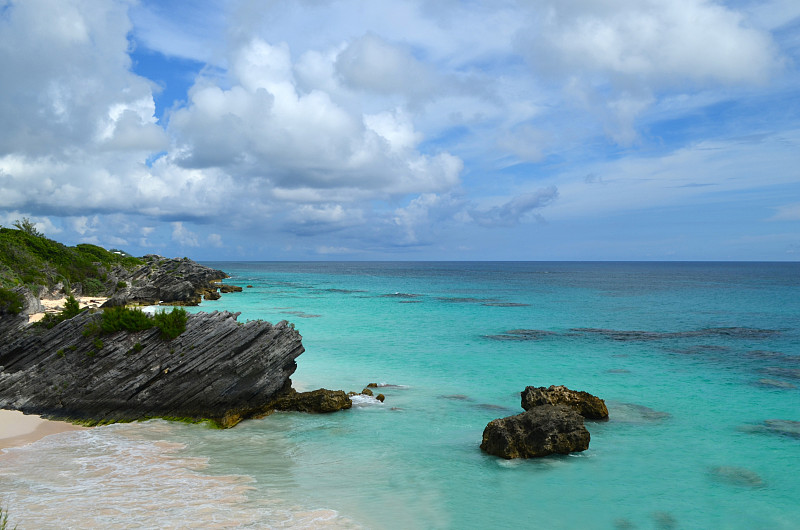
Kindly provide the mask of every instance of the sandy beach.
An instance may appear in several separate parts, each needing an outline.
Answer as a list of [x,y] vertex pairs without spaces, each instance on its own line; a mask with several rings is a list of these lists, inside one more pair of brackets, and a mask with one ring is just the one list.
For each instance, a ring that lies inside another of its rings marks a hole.
[[5,410],[0,410],[0,450],[10,447],[25,445],[36,441],[46,436],[62,432],[87,429],[86,427],[76,425],[66,422],[46,420],[36,415],[26,415],[19,411]]
[[[36,322],[42,319],[46,313],[56,313],[62,311],[67,298],[60,298],[51,300],[45,299],[39,300],[45,309],[45,312],[37,313],[30,315],[29,320],[30,324]],[[81,309],[88,308],[99,308],[102,304],[106,302],[108,298],[97,296],[82,296],[76,298]]]

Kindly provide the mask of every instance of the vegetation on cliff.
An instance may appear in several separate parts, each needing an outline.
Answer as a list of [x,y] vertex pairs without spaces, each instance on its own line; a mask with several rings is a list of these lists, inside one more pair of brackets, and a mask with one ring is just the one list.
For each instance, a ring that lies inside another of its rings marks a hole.
[[[28,219],[24,219],[15,223],[16,228],[0,228],[0,288],[7,290],[13,287],[24,285],[33,288],[39,286],[52,287],[60,282],[68,286],[80,283],[85,294],[100,294],[107,291],[108,272],[113,266],[121,265],[127,269],[143,264],[142,260],[119,253],[111,252],[101,247],[90,244],[81,244],[71,247],[47,238],[36,230]],[[0,292],[0,305],[5,295]]]

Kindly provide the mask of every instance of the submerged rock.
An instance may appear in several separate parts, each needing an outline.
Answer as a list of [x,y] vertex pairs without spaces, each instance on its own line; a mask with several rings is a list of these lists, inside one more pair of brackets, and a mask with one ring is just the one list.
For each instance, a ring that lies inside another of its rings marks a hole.
[[564,386],[553,386],[547,388],[528,386],[521,394],[521,404],[523,409],[528,410],[536,406],[561,404],[571,407],[585,418],[595,420],[608,419],[608,410],[603,400],[586,392],[571,390]]
[[262,411],[291,387],[290,377],[296,368],[295,359],[304,351],[299,334],[285,320],[275,325],[263,321],[237,322],[238,313],[218,312],[189,315],[185,332],[172,340],[163,340],[157,327],[137,332],[121,332],[84,336],[87,325],[97,325],[102,315],[84,312],[49,329],[18,325],[18,319],[0,318],[0,407],[57,418],[94,423],[140,420],[152,417],[181,418],[195,420],[209,419],[227,427]]
[[746,468],[733,466],[717,466],[709,470],[710,476],[716,481],[733,485],[755,488],[764,486],[764,481],[758,474],[753,471]]
[[540,457],[552,454],[567,454],[588,449],[590,436],[584,425],[583,417],[570,407],[563,405],[545,405],[534,407],[520,414],[491,421],[484,430],[480,448],[487,453],[507,459]]
[[639,404],[618,402],[609,402],[613,416],[612,422],[640,424],[658,422],[671,418],[671,413],[660,411]]
[[764,428],[769,432],[775,434],[783,435],[800,439],[800,421],[774,419],[764,420]]

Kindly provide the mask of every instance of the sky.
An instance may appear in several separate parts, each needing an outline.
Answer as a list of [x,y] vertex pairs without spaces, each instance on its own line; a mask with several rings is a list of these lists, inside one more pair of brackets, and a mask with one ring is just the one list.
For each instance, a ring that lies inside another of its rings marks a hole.
[[28,217],[47,236],[67,244],[91,243],[140,255],[151,253],[205,260],[725,260],[798,261],[800,255],[800,4],[795,0],[333,0],[0,0],[0,226]]

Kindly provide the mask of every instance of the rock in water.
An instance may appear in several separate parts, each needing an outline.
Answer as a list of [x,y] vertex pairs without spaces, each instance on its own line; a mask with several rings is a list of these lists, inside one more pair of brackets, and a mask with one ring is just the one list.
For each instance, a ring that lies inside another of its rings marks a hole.
[[343,390],[329,390],[324,388],[308,392],[298,392],[292,389],[285,395],[279,398],[275,403],[269,407],[275,410],[319,413],[328,413],[351,408],[352,404],[351,400]]
[[556,453],[565,454],[586,450],[589,446],[590,436],[584,425],[583,417],[567,405],[543,405],[534,407],[520,414],[491,421],[484,430],[481,449],[486,452],[506,459],[540,457]]
[[291,387],[290,377],[296,369],[295,359],[304,351],[299,334],[285,320],[275,325],[263,321],[237,322],[238,313],[218,312],[189,315],[185,332],[172,340],[163,340],[157,328],[132,333],[122,331],[109,334],[83,336],[87,324],[97,323],[102,315],[85,312],[48,330],[19,325],[19,318],[0,318],[0,407],[57,418],[98,422],[130,421],[156,417],[182,418],[195,420],[210,419],[222,426],[232,426],[242,419],[260,413]]
[[587,392],[571,390],[564,386],[553,386],[548,388],[528,386],[521,394],[521,404],[523,409],[528,410],[541,405],[554,405],[561,404],[566,405],[574,409],[586,419],[597,420],[608,419],[608,410],[603,400]]

